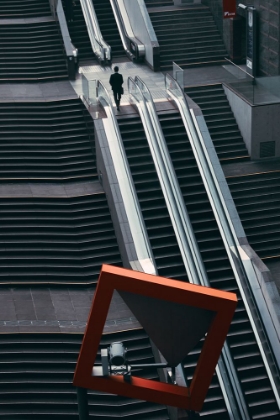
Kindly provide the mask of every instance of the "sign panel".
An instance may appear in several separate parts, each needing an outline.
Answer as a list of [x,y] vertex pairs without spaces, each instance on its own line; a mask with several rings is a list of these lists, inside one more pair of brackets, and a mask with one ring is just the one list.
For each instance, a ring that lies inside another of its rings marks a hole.
[[252,7],[247,7],[247,28],[246,33],[247,31],[246,52],[246,71],[253,76],[257,75],[256,74],[256,62],[257,58],[256,54],[257,50],[257,18],[256,9]]
[[223,17],[224,19],[233,18],[236,16],[236,0],[223,0]]

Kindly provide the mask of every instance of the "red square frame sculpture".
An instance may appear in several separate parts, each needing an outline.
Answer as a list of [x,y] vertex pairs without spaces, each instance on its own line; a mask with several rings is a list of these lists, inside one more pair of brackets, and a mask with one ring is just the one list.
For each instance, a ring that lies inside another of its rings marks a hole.
[[[202,407],[235,310],[237,303],[237,298],[235,294],[201,286],[191,284],[108,265],[103,265],[100,274],[80,352],[77,363],[73,382],[74,386],[110,393],[190,410],[200,411]],[[210,310],[216,313],[207,333],[194,375],[189,387],[184,387],[141,378],[132,376],[129,383],[125,381],[123,376],[114,376],[100,377],[92,376],[92,372],[107,315],[114,290],[124,291],[177,303]]]

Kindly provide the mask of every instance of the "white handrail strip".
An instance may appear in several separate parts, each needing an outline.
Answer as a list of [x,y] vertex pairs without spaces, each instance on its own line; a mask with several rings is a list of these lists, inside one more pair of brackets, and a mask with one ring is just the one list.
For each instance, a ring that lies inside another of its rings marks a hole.
[[[156,274],[156,270],[153,257],[142,214],[137,197],[123,145],[121,136],[114,112],[110,97],[105,87],[100,80],[97,83],[97,94],[99,102],[102,104],[107,116],[110,133],[108,141],[121,192],[135,247],[138,258],[138,260],[144,262],[145,266],[150,268],[144,271],[150,274]],[[150,264],[146,264],[148,260]]]

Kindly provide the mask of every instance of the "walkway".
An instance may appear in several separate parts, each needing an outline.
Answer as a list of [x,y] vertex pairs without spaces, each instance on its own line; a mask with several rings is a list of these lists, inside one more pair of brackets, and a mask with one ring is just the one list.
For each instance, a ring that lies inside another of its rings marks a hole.
[[[112,64],[111,68],[107,67],[105,68],[95,64],[80,67],[79,72],[84,73],[89,80],[100,80],[106,88],[111,96],[112,101],[113,103],[113,96],[109,82],[110,75],[114,72],[113,68],[117,65],[119,68],[119,73],[123,74],[124,82],[124,93],[121,104],[124,105],[130,105],[127,83],[127,79],[130,77],[134,78],[136,75],[140,77],[149,89],[154,99],[158,101],[166,100],[164,74],[160,72],[155,73],[147,66],[143,64],[136,64],[129,61],[128,62],[116,63]],[[83,93],[82,84],[82,78],[80,73],[75,81],[71,83],[77,94],[80,95]]]

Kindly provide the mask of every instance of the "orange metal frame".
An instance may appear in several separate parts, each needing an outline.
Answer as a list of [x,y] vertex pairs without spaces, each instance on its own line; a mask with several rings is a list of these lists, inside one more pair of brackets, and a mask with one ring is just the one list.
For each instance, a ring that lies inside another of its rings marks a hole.
[[[100,274],[80,352],[74,376],[73,384],[76,386],[158,403],[196,411],[200,411],[206,395],[237,304],[237,298],[235,294],[214,289],[191,284],[108,265],[103,265]],[[206,337],[190,387],[183,387],[132,376],[130,382],[125,382],[123,376],[96,377],[92,376],[92,372],[112,296],[114,290],[124,291],[205,309],[216,312]]]

